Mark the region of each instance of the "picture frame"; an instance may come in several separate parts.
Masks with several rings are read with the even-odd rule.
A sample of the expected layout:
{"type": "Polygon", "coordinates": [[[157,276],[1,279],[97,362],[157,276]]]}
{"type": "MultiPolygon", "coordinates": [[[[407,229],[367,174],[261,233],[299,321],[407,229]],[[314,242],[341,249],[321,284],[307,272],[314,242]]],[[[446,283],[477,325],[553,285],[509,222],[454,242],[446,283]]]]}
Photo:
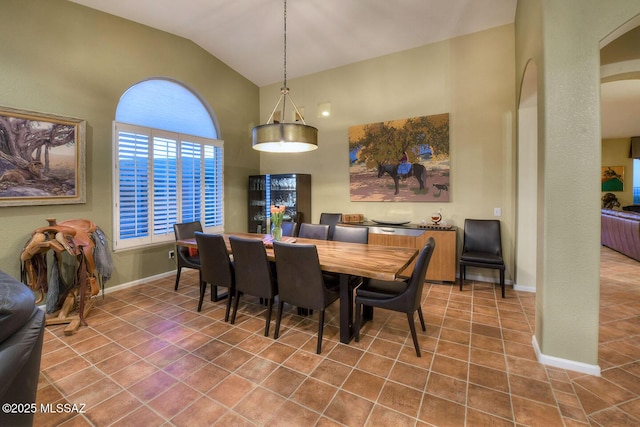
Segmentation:
{"type": "Polygon", "coordinates": [[[449,113],[437,114],[351,126],[348,131],[350,191],[350,202],[449,202],[451,190],[451,167],[449,133],[449,113]]]}
{"type": "Polygon", "coordinates": [[[9,206],[53,205],[86,203],[85,157],[86,143],[86,120],[53,114],[36,112],[0,106],[0,207],[9,206]]]}
{"type": "Polygon", "coordinates": [[[601,191],[606,192],[611,192],[624,191],[624,166],[602,166],[601,183],[601,191]]]}

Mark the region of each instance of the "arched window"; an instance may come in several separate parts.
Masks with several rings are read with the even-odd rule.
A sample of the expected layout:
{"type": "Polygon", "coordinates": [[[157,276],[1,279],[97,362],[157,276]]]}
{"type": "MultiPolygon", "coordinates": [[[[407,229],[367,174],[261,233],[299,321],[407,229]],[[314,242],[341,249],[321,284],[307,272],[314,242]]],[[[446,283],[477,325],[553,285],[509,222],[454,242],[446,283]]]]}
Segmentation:
{"type": "Polygon", "coordinates": [[[152,79],[140,82],[130,88],[123,94],[117,107],[113,133],[114,155],[114,250],[144,246],[174,240],[173,223],[200,221],[207,232],[223,232],[223,141],[217,139],[218,133],[213,112],[195,93],[182,84],[167,79],[152,79]]]}

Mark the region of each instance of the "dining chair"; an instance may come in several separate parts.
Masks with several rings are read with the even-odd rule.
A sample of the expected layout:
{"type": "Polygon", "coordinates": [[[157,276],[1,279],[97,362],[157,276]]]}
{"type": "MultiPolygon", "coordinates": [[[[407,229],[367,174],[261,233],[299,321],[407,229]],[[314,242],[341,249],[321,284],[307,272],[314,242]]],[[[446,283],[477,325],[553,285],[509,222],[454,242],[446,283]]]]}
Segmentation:
{"type": "Polygon", "coordinates": [[[463,246],[459,262],[460,274],[460,291],[462,291],[465,278],[466,278],[466,267],[470,266],[473,267],[495,269],[499,270],[499,278],[502,298],[505,298],[505,285],[504,281],[505,271],[505,265],[502,253],[500,224],[500,220],[491,220],[465,219],[463,239],[463,246]]]}
{"type": "Polygon", "coordinates": [[[386,281],[371,279],[356,289],[355,302],[356,306],[355,333],[355,341],[359,342],[363,306],[377,307],[406,313],[417,357],[421,357],[420,349],[415,328],[414,317],[415,312],[418,312],[422,330],[427,331],[421,307],[422,293],[427,269],[435,247],[435,240],[430,236],[419,254],[411,277],[402,281],[386,281]]]}
{"type": "MultiPolygon", "coordinates": [[[[174,291],[178,289],[181,272],[182,268],[188,268],[200,270],[200,258],[198,253],[193,251],[191,253],[189,248],[182,246],[176,246],[175,250],[177,265],[177,272],[174,291]]],[[[195,232],[201,232],[203,231],[201,223],[198,221],[191,221],[193,222],[177,223],[173,225],[175,237],[176,241],[184,239],[190,239],[195,237],[195,232]]]]}
{"type": "Polygon", "coordinates": [[[368,227],[352,226],[340,225],[336,225],[334,231],[333,238],[332,240],[336,241],[356,243],[368,244],[368,237],[369,231],[368,227]]]}
{"type": "Polygon", "coordinates": [[[295,237],[296,237],[297,229],[297,223],[295,222],[282,222],[281,226],[282,230],[282,236],[295,237]]]}
{"type": "MultiPolygon", "coordinates": [[[[368,227],[341,225],[337,224],[335,227],[333,238],[332,240],[335,241],[354,243],[368,244],[368,237],[369,231],[368,227]]],[[[357,276],[349,276],[349,283],[354,288],[362,284],[367,279],[357,276]]],[[[326,275],[330,273],[325,273],[326,275]]]]}
{"type": "Polygon", "coordinates": [[[327,224],[316,224],[302,223],[299,230],[298,237],[303,238],[307,238],[321,240],[328,240],[330,226],[327,224]]]}
{"type": "Polygon", "coordinates": [[[342,221],[342,213],[321,213],[320,218],[319,224],[325,224],[330,226],[328,239],[332,241],[335,228],[336,225],[342,221]]]}
{"type": "Polygon", "coordinates": [[[233,255],[235,271],[235,289],[233,310],[231,320],[231,324],[235,323],[240,297],[245,294],[255,296],[260,298],[266,300],[267,308],[265,330],[265,336],[269,336],[269,330],[274,299],[278,294],[278,290],[275,273],[272,268],[272,264],[268,260],[264,244],[261,240],[234,236],[230,236],[229,239],[231,246],[233,255]]]}
{"type": "Polygon", "coordinates": [[[197,311],[201,311],[207,284],[211,284],[211,300],[214,301],[218,294],[217,293],[218,286],[228,288],[226,309],[224,318],[225,322],[229,320],[232,296],[235,291],[235,273],[234,265],[229,256],[223,236],[214,234],[207,234],[196,231],[195,236],[201,263],[200,274],[200,294],[197,311]]]}
{"type": "Polygon", "coordinates": [[[280,242],[274,242],[274,250],[277,270],[279,297],[278,310],[274,338],[278,339],[283,311],[285,303],[308,310],[315,310],[319,311],[317,346],[317,354],[321,354],[325,313],[325,309],[339,298],[339,282],[337,278],[328,280],[323,274],[320,265],[316,246],[311,244],[295,244],[280,242]]]}

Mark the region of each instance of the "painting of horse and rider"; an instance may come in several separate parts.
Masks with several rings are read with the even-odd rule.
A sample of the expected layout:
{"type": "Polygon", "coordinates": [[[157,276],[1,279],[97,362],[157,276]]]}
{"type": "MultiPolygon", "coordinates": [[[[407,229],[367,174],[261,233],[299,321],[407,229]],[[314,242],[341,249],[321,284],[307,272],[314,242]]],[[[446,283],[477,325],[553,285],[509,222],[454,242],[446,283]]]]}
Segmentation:
{"type": "Polygon", "coordinates": [[[449,119],[449,113],[440,114],[354,126],[349,128],[350,186],[350,201],[368,201],[445,202],[449,201],[450,193],[449,119]]]}

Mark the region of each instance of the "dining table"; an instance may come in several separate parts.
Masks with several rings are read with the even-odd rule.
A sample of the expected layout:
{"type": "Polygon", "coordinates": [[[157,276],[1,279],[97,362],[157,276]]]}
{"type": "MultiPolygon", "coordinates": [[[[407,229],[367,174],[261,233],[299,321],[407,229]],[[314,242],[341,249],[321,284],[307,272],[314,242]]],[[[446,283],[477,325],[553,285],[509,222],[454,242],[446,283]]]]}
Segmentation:
{"type": "MultiPolygon", "coordinates": [[[[411,263],[418,253],[418,249],[414,248],[344,242],[293,237],[283,237],[282,241],[293,243],[312,244],[316,246],[321,269],[325,272],[338,274],[340,279],[340,313],[339,317],[340,331],[340,341],[346,344],[350,342],[354,335],[354,312],[353,289],[349,279],[352,276],[390,281],[400,279],[400,273],[411,263]]],[[[270,261],[275,261],[272,237],[268,234],[246,233],[238,232],[236,233],[220,233],[224,238],[228,253],[233,254],[228,236],[234,236],[262,240],[265,245],[267,256],[270,261]]],[[[196,238],[176,240],[176,246],[197,248],[196,238]]]]}

